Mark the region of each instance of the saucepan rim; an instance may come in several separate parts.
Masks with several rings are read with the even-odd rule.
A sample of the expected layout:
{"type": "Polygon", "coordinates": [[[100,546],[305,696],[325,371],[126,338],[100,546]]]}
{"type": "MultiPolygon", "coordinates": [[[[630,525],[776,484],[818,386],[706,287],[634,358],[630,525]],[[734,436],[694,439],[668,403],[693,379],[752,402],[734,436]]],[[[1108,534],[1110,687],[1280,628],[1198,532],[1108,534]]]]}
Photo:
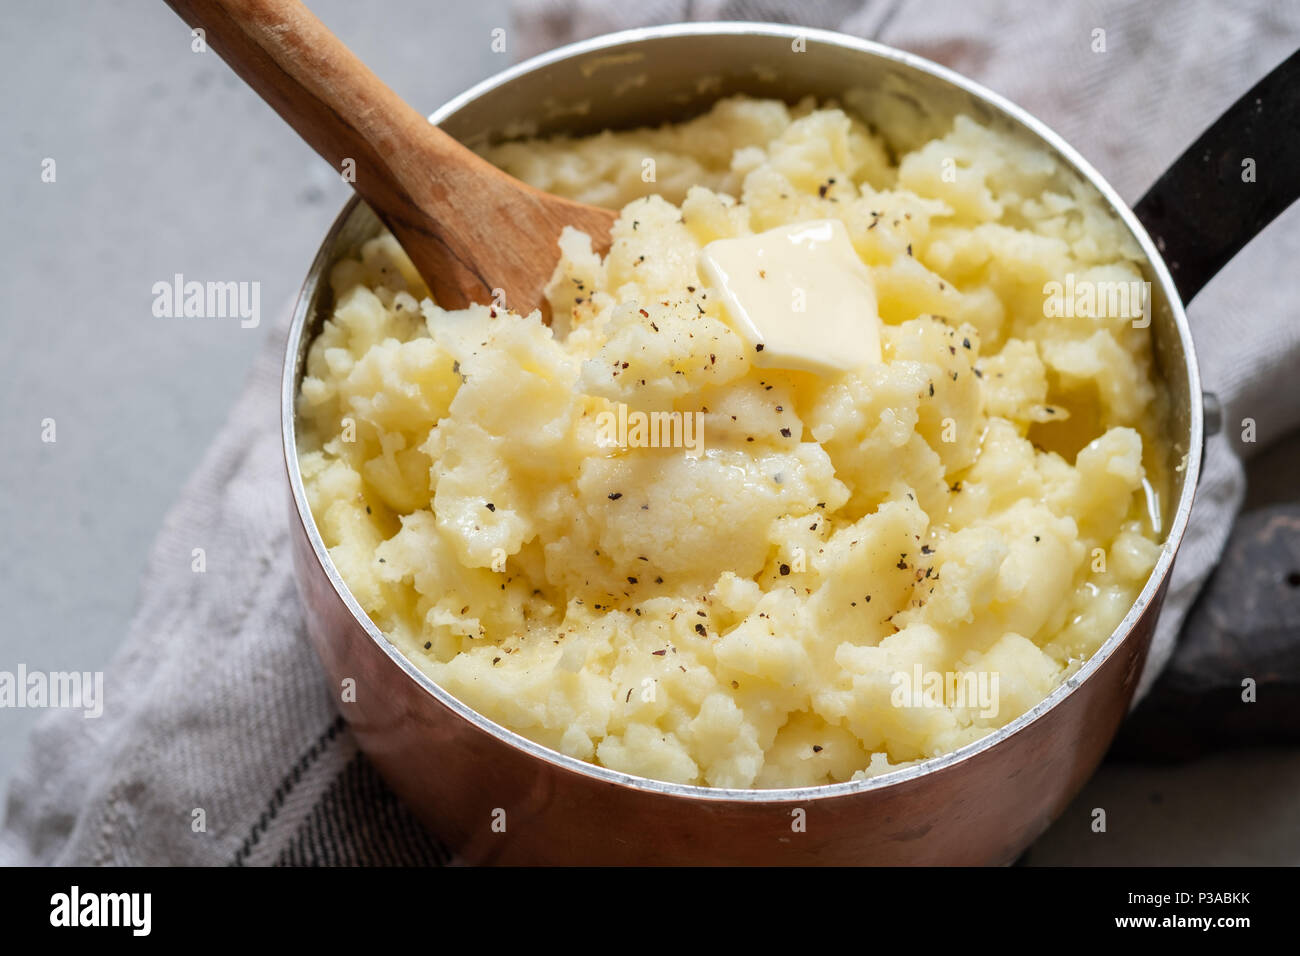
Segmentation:
{"type": "Polygon", "coordinates": [[[1184,308],[1166,264],[1144,227],[1114,189],[1072,146],[1040,120],[1002,96],[956,72],[919,56],[878,43],[830,31],[780,24],[737,22],[701,22],[637,28],[608,34],[560,47],[505,69],[447,102],[429,117],[436,124],[492,90],[559,61],[663,39],[695,35],[763,36],[843,47],[928,74],[971,95],[1034,134],[1074,167],[1103,197],[1138,242],[1167,299],[1178,334],[1188,385],[1188,443],[1183,460],[1183,482],[1159,559],[1130,610],[1105,641],[1076,672],[1031,709],[986,736],[953,751],[866,779],[811,787],[771,789],[733,789],[674,783],[618,772],[552,750],[490,720],[437,685],[394,646],[358,604],[329,557],[308,504],[298,464],[295,429],[297,394],[306,354],[301,338],[314,317],[310,313],[318,284],[327,282],[337,238],[361,200],[350,198],[325,237],[299,293],[288,334],[281,390],[282,442],[295,509],[319,565],[356,622],[368,636],[412,681],[444,707],[510,746],[559,769],[612,784],[680,799],[776,804],[837,798],[903,784],[951,767],[1003,743],[1062,702],[1095,673],[1132,633],[1135,624],[1150,606],[1168,575],[1185,533],[1199,477],[1203,444],[1203,395],[1194,347],[1184,308]]]}

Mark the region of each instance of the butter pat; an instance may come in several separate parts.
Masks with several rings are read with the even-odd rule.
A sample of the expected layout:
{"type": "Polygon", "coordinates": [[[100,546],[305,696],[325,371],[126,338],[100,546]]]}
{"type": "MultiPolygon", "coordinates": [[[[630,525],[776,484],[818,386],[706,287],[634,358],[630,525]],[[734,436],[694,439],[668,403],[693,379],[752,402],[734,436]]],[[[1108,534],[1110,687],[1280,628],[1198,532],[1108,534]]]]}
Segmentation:
{"type": "Polygon", "coordinates": [[[716,240],[699,251],[699,274],[720,296],[730,324],[752,349],[751,358],[760,367],[806,370],[818,373],[841,373],[881,361],[878,306],[870,274],[856,254],[843,223],[837,220],[814,220],[737,238],[716,240]]]}

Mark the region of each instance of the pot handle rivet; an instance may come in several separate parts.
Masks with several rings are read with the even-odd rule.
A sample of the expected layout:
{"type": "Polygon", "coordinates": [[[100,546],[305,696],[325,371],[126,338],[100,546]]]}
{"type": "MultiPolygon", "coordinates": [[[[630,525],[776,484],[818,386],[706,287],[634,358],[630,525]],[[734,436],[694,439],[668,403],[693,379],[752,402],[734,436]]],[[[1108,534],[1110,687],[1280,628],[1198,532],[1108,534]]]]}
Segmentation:
{"type": "Polygon", "coordinates": [[[1203,396],[1203,432],[1206,439],[1221,432],[1223,421],[1223,414],[1221,402],[1216,394],[1211,392],[1205,392],[1203,396]]]}

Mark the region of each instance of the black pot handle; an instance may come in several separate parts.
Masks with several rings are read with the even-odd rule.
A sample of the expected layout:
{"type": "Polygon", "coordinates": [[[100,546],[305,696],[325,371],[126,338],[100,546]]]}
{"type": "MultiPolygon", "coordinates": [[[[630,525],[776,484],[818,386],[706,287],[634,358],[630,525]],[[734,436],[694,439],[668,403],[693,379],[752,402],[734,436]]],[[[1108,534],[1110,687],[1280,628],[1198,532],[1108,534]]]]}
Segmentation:
{"type": "Polygon", "coordinates": [[[1297,50],[1219,117],[1168,169],[1133,208],[1156,243],[1186,304],[1232,257],[1300,195],[1300,54],[1297,50]]]}

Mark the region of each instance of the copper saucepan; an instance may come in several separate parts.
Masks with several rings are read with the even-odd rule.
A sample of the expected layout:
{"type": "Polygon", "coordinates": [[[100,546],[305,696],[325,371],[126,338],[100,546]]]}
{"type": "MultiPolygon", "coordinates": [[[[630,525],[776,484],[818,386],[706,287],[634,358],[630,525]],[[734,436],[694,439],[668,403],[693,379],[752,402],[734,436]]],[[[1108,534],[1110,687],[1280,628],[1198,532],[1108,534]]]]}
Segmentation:
{"type": "Polygon", "coordinates": [[[1049,128],[1008,101],[945,68],[904,52],[844,35],[786,26],[728,23],[676,25],[628,31],[564,47],[507,70],[444,105],[430,119],[469,145],[526,135],[580,134],[686,118],[727,94],[847,99],[889,139],[938,136],[961,113],[1047,149],[1069,173],[1100,195],[1142,248],[1157,373],[1169,400],[1172,487],[1163,517],[1168,533],[1159,559],[1132,609],[1086,664],[1042,702],[997,731],[955,752],[867,780],[812,788],[752,791],[678,785],[621,774],[555,752],[487,720],[442,690],[391,646],[355,601],[328,556],[307,504],[295,453],[295,403],[308,346],[332,310],[329,267],[379,230],[374,213],[354,197],[328,232],[303,285],[289,332],[282,393],[283,441],[288,474],[294,563],[310,637],[331,681],[356,680],[356,699],[342,708],[360,746],[403,800],[463,861],[500,863],[983,864],[1011,862],[1059,815],[1097,767],[1131,702],[1191,508],[1201,462],[1207,414],[1183,302],[1294,197],[1297,184],[1240,186],[1240,159],[1250,155],[1265,169],[1300,169],[1300,59],[1294,56],[1236,104],[1131,211],[1093,168],[1049,128]]]}

